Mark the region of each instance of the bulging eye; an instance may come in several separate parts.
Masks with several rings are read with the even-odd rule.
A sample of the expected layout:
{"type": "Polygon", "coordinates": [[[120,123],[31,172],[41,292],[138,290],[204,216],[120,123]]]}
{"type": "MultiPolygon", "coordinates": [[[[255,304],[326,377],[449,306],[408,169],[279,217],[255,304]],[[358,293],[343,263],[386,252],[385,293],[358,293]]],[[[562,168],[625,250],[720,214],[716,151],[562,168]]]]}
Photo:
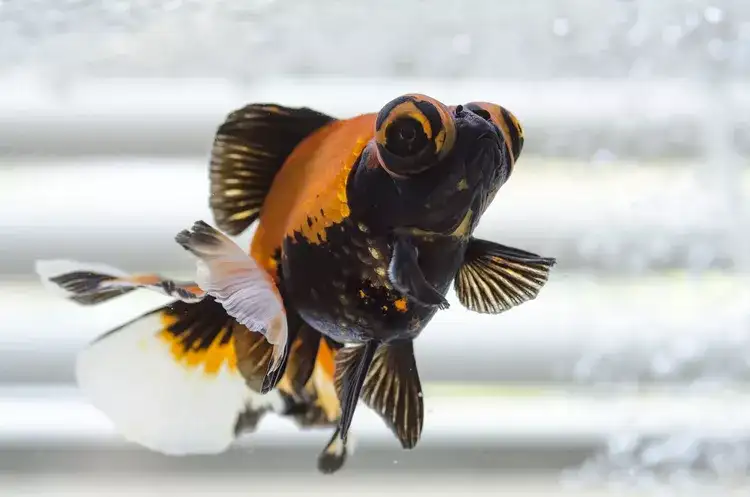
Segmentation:
{"type": "Polygon", "coordinates": [[[511,158],[514,164],[517,160],[523,148],[524,140],[523,129],[516,117],[509,111],[505,108],[499,105],[487,102],[472,102],[464,105],[464,108],[485,119],[491,122],[500,130],[507,147],[511,154],[511,158]]]}
{"type": "Polygon", "coordinates": [[[416,155],[428,146],[429,140],[421,123],[416,119],[409,117],[398,118],[389,125],[386,130],[386,149],[399,157],[408,157],[416,155]]]}
{"type": "Polygon", "coordinates": [[[456,135],[454,118],[443,104],[423,95],[412,94],[399,97],[386,104],[377,115],[375,130],[375,141],[380,165],[393,176],[403,177],[413,175],[426,170],[437,163],[451,151],[456,135]]]}

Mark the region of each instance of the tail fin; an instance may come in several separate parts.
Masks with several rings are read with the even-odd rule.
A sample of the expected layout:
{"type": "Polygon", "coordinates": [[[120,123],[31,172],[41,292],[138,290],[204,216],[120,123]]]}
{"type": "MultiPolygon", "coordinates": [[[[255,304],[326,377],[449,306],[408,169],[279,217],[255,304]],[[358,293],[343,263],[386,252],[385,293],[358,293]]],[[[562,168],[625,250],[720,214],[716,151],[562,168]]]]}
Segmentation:
{"type": "Polygon", "coordinates": [[[291,108],[273,104],[250,104],[230,113],[219,127],[216,133],[211,154],[210,179],[210,205],[214,219],[220,229],[230,235],[240,234],[258,218],[261,208],[275,176],[295,147],[305,138],[315,131],[336,119],[328,115],[306,108],[291,108]]]}
{"type": "MultiPolygon", "coordinates": [[[[277,390],[263,396],[248,387],[238,367],[234,336],[243,330],[212,297],[207,297],[200,302],[191,304],[177,301],[142,316],[98,338],[77,356],[76,375],[79,386],[91,403],[106,415],[125,438],[157,452],[174,455],[219,453],[227,449],[237,435],[238,426],[249,419],[247,412],[284,411],[283,400],[277,390]]],[[[245,330],[248,335],[254,335],[267,346],[262,336],[245,330]]]]}
{"type": "Polygon", "coordinates": [[[136,274],[130,275],[116,268],[99,263],[84,263],[67,260],[41,260],[35,262],[35,271],[40,277],[44,286],[55,293],[61,294],[65,298],[86,306],[102,303],[140,288],[147,288],[186,302],[199,302],[206,294],[193,282],[180,282],[164,278],[156,274],[136,274]]]}

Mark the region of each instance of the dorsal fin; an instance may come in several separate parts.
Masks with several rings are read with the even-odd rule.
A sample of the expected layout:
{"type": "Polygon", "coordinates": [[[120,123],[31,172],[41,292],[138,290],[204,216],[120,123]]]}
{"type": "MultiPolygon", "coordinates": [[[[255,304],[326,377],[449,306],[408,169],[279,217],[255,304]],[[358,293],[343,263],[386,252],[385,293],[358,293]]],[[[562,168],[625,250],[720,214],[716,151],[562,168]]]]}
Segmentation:
{"type": "Polygon", "coordinates": [[[216,133],[211,153],[210,170],[210,206],[217,226],[229,235],[238,235],[250,226],[258,217],[265,198],[276,174],[294,149],[302,140],[318,129],[337,119],[308,108],[291,108],[273,104],[250,104],[230,113],[219,127],[216,133]]]}

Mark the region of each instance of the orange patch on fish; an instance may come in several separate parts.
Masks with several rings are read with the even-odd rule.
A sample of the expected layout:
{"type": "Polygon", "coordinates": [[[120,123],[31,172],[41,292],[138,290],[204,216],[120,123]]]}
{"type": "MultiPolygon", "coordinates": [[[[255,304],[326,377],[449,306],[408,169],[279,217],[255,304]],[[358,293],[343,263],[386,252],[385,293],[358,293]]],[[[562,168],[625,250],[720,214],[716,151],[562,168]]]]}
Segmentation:
{"type": "MultiPolygon", "coordinates": [[[[319,129],[303,140],[293,151],[275,177],[262,209],[257,230],[253,238],[250,253],[256,260],[265,262],[272,259],[286,237],[294,237],[297,232],[311,243],[318,244],[326,240],[326,229],[341,221],[350,215],[346,190],[349,175],[357,159],[374,133],[375,114],[370,113],[345,120],[335,121],[319,129]]],[[[269,272],[276,273],[275,269],[263,264],[269,272]]]]}
{"type": "Polygon", "coordinates": [[[333,378],[335,366],[334,357],[335,352],[330,348],[325,340],[321,339],[316,359],[316,366],[321,368],[327,377],[333,378]]]}
{"type": "Polygon", "coordinates": [[[394,301],[394,307],[395,307],[397,311],[402,312],[402,313],[407,311],[408,310],[408,306],[406,298],[402,297],[394,301]]]}
{"type": "Polygon", "coordinates": [[[233,337],[222,344],[222,339],[232,331],[224,328],[207,348],[201,349],[195,348],[196,343],[193,347],[188,349],[182,339],[167,330],[178,321],[178,316],[162,315],[163,330],[158,334],[159,338],[166,342],[170,347],[170,352],[175,361],[190,369],[195,369],[201,367],[207,375],[217,375],[224,365],[231,371],[237,371],[237,361],[233,337]]]}
{"type": "Polygon", "coordinates": [[[146,274],[144,275],[134,275],[129,278],[124,280],[135,284],[142,285],[157,285],[162,281],[161,278],[156,275],[150,274],[146,274]]]}
{"type": "Polygon", "coordinates": [[[300,205],[298,211],[298,217],[292,219],[291,230],[302,234],[310,243],[317,244],[327,241],[326,230],[335,224],[339,223],[350,215],[347,194],[347,186],[349,174],[355,163],[367,144],[367,140],[359,139],[350,155],[342,160],[340,167],[329,188],[323,190],[314,197],[308,197],[300,205]],[[304,216],[304,221],[300,220],[304,216]]]}

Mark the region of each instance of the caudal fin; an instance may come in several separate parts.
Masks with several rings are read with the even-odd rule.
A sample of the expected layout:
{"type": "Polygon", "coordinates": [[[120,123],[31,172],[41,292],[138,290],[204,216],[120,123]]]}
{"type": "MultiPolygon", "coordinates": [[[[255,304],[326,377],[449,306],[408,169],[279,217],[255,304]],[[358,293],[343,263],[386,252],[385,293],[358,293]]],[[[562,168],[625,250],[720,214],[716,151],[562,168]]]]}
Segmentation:
{"type": "Polygon", "coordinates": [[[76,261],[59,259],[57,260],[40,260],[35,262],[35,271],[41,279],[43,285],[49,290],[81,305],[89,306],[105,302],[140,288],[149,289],[185,302],[199,302],[206,294],[193,282],[182,282],[164,278],[157,274],[128,274],[121,270],[107,265],[96,263],[85,263],[76,261]]]}
{"type": "MultiPolygon", "coordinates": [[[[100,337],[79,353],[76,363],[77,383],[89,401],[112,421],[116,429],[127,439],[155,451],[171,455],[222,453],[232,443],[241,427],[246,430],[253,413],[261,414],[267,410],[284,411],[283,401],[277,391],[262,396],[248,387],[238,367],[234,336],[243,329],[210,296],[197,303],[191,304],[178,301],[142,316],[100,337]]],[[[265,346],[265,341],[254,333],[265,346]]]]}

